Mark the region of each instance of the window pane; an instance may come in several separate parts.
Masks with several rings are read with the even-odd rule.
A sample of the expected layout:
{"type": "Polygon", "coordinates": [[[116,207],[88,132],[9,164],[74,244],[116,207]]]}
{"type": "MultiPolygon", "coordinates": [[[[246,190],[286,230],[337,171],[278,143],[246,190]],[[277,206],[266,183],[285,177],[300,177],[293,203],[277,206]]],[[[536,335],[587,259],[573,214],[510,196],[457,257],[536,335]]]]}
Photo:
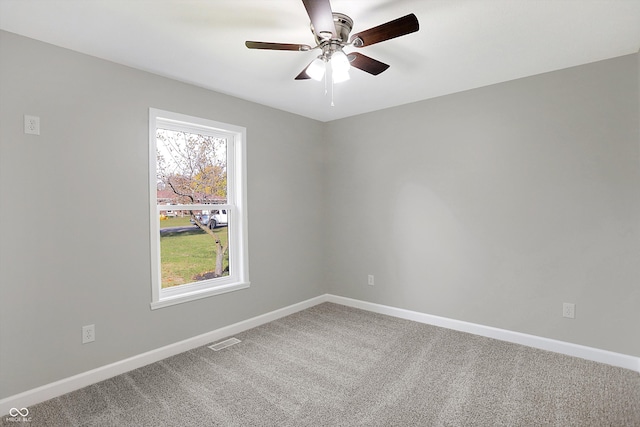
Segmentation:
{"type": "Polygon", "coordinates": [[[209,203],[227,203],[227,142],[225,138],[181,131],[170,130],[158,128],[156,132],[157,188],[157,205],[178,204],[209,203]]]}
{"type": "Polygon", "coordinates": [[[157,204],[159,208],[160,234],[161,288],[194,283],[229,275],[229,253],[226,209],[202,209],[202,206],[189,210],[172,210],[171,205],[216,204],[227,203],[227,138],[191,132],[158,128],[156,132],[157,192],[157,204]]]}
{"type": "Polygon", "coordinates": [[[229,247],[227,215],[220,213],[216,214],[211,211],[203,210],[201,211],[193,211],[204,228],[194,223],[190,215],[180,216],[174,218],[160,215],[160,247],[161,269],[161,288],[165,288],[212,279],[229,275],[229,247]]]}

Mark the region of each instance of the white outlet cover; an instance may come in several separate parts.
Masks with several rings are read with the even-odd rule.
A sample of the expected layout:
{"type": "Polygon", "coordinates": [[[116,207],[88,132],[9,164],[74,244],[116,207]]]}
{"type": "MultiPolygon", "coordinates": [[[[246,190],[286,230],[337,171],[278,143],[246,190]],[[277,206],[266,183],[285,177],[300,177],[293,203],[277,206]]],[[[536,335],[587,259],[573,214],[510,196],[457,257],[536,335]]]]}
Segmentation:
{"type": "Polygon", "coordinates": [[[24,133],[27,134],[40,135],[40,119],[38,116],[24,115],[24,133]]]}
{"type": "Polygon", "coordinates": [[[95,325],[91,325],[83,326],[82,329],[82,342],[83,344],[93,342],[95,341],[95,325]]]}
{"type": "Polygon", "coordinates": [[[563,317],[568,318],[575,318],[575,304],[571,303],[563,303],[563,317]]]}

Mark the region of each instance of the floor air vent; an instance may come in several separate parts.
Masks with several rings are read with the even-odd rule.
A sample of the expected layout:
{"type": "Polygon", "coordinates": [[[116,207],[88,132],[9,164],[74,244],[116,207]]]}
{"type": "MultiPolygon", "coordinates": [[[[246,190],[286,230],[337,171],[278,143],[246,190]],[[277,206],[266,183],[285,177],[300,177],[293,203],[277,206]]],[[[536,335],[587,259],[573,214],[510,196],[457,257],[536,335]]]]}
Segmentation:
{"type": "Polygon", "coordinates": [[[220,350],[228,347],[241,342],[241,341],[235,338],[230,338],[223,341],[214,344],[207,347],[215,351],[219,351],[220,350]]]}

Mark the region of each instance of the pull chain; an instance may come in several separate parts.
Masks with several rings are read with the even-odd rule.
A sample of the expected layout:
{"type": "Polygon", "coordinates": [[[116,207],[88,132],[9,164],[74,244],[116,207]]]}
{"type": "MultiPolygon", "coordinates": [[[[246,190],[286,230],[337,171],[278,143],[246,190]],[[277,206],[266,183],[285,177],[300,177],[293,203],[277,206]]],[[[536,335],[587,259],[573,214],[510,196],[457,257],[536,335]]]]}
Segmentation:
{"type": "Polygon", "coordinates": [[[333,79],[332,77],[331,86],[331,107],[333,107],[335,106],[334,101],[334,84],[333,79]]]}
{"type": "Polygon", "coordinates": [[[324,80],[324,95],[326,96],[328,92],[327,85],[328,84],[327,81],[327,73],[325,73],[324,80]]]}

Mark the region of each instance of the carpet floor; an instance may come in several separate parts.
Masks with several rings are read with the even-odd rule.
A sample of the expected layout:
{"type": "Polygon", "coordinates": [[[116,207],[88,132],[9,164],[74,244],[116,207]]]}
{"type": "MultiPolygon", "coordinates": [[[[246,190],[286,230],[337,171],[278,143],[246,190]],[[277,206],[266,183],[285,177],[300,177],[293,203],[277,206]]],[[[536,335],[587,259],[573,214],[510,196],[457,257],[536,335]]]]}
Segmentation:
{"type": "MultiPolygon", "coordinates": [[[[333,304],[325,303],[236,335],[241,342],[217,352],[203,346],[36,405],[30,408],[31,426],[368,426],[640,426],[640,373],[545,351],[333,304]]],[[[18,425],[3,416],[0,423],[4,427],[18,425]]]]}

